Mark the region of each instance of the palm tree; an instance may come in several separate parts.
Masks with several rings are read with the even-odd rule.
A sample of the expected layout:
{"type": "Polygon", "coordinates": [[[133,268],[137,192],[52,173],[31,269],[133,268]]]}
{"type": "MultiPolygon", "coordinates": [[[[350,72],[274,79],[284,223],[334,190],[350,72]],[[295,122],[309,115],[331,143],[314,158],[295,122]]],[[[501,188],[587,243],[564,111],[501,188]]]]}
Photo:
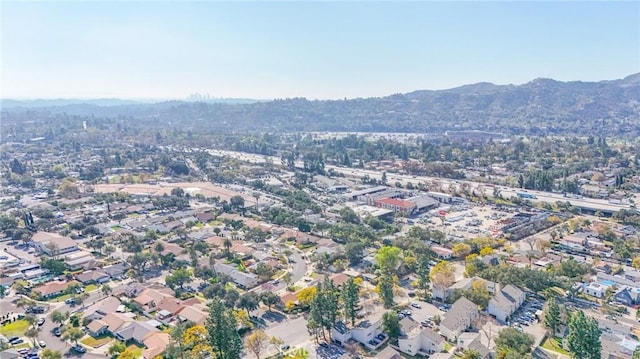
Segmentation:
{"type": "Polygon", "coordinates": [[[225,238],[223,241],[223,245],[225,249],[225,255],[228,257],[230,254],[230,249],[232,245],[232,241],[228,238],[225,238]]]}
{"type": "Polygon", "coordinates": [[[252,196],[256,199],[256,211],[259,211],[259,199],[261,196],[262,195],[258,192],[253,192],[252,196]]]}

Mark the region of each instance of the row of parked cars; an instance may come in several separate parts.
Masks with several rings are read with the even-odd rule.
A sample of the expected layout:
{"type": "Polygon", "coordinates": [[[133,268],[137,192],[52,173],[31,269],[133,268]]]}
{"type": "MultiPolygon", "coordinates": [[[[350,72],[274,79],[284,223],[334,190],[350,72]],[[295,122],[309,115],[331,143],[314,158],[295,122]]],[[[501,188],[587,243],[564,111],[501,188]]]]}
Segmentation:
{"type": "Polygon", "coordinates": [[[512,319],[512,323],[518,328],[522,329],[522,325],[529,326],[533,322],[539,319],[536,315],[535,312],[542,309],[543,305],[542,301],[538,299],[534,298],[530,298],[527,303],[520,310],[516,312],[512,319]]]}
{"type": "Polygon", "coordinates": [[[37,349],[30,350],[26,349],[23,348],[16,351],[25,359],[39,359],[39,357],[37,349]]]}

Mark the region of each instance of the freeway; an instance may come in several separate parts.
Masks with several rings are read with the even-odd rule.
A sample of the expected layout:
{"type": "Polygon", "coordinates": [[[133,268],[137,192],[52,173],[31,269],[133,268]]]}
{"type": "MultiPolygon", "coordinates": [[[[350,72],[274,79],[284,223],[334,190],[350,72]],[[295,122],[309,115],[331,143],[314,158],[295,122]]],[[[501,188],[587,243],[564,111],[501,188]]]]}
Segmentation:
{"type": "MultiPolygon", "coordinates": [[[[526,192],[536,196],[536,199],[529,199],[533,202],[542,202],[552,204],[559,201],[568,202],[572,205],[580,208],[585,209],[610,213],[616,212],[622,209],[631,209],[631,204],[614,204],[606,200],[587,198],[568,198],[559,193],[528,190],[526,192]]],[[[399,182],[405,185],[410,182],[415,185],[418,183],[423,182],[428,184],[436,181],[441,184],[442,190],[460,189],[463,184],[469,185],[471,189],[480,190],[487,196],[493,196],[494,187],[488,185],[484,183],[462,180],[457,180],[423,176],[416,176],[387,173],[387,179],[388,183],[392,183],[399,182]]],[[[253,163],[262,163],[269,161],[276,163],[280,163],[280,158],[273,156],[267,156],[242,152],[222,150],[208,150],[212,155],[233,157],[245,161],[253,163]]],[[[383,172],[381,171],[353,168],[349,168],[327,165],[326,169],[341,173],[348,177],[361,178],[365,176],[372,178],[381,179],[383,172]]],[[[523,190],[502,186],[497,186],[503,196],[508,198],[523,190]]],[[[296,162],[296,166],[302,167],[302,162],[296,162]]],[[[639,196],[636,196],[636,202],[640,200],[639,196]]]]}

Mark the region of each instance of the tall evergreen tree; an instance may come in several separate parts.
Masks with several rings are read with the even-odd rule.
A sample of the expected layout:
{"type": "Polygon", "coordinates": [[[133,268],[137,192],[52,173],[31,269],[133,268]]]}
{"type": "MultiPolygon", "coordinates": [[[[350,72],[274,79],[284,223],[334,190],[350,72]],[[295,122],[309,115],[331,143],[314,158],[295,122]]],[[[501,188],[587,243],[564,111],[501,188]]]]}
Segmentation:
{"type": "Polygon", "coordinates": [[[215,300],[209,305],[210,313],[205,325],[209,334],[209,341],[214,353],[216,359],[240,359],[242,350],[242,341],[237,331],[237,322],[231,310],[225,307],[224,303],[220,300],[215,300]]]}
{"type": "Polygon", "coordinates": [[[341,290],[342,309],[345,317],[346,321],[350,321],[352,326],[355,325],[355,321],[357,314],[357,309],[359,302],[358,287],[355,282],[354,278],[350,278],[343,286],[341,290]]]}
{"type": "Polygon", "coordinates": [[[389,308],[393,307],[394,303],[394,297],[393,290],[394,284],[392,275],[384,275],[380,277],[378,287],[378,293],[382,301],[385,308],[389,308]]]}
{"type": "Polygon", "coordinates": [[[568,342],[568,346],[573,358],[582,359],[597,359],[601,358],[601,344],[600,339],[601,331],[595,318],[590,317],[586,317],[582,311],[575,311],[571,316],[569,322],[569,334],[567,338],[568,342]]]}
{"type": "Polygon", "coordinates": [[[560,317],[560,307],[554,298],[550,298],[548,302],[548,306],[545,315],[544,320],[544,324],[547,328],[551,330],[552,335],[556,336],[557,329],[560,323],[561,318],[560,317]]]}

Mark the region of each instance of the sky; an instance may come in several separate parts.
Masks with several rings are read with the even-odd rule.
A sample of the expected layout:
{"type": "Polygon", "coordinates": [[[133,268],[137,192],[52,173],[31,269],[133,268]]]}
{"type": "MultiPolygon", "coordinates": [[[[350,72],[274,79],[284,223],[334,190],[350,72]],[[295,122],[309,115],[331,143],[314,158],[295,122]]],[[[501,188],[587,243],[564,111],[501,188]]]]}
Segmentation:
{"type": "Polygon", "coordinates": [[[561,2],[543,1],[471,2],[449,1],[380,2],[312,1],[270,2],[114,1],[104,2],[86,1],[0,1],[1,36],[0,98],[89,98],[182,99],[194,93],[208,94],[212,97],[265,99],[299,97],[311,99],[335,99],[382,96],[424,89],[438,90],[484,81],[499,84],[521,84],[541,77],[567,81],[596,81],[622,78],[640,71],[640,1],[612,2],[561,2]]]}

